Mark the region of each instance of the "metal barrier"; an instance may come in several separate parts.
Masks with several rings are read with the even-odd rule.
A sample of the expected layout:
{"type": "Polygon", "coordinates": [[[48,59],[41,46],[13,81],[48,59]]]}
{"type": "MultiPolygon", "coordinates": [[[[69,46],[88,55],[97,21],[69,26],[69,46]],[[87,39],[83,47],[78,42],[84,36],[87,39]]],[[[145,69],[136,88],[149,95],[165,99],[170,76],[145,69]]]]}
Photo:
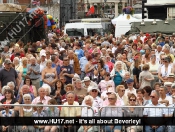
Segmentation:
{"type": "MultiPolygon", "coordinates": [[[[124,106],[120,107],[112,106],[106,106],[108,107],[103,107],[99,109],[98,116],[103,117],[117,117],[115,118],[121,117],[143,117],[143,112],[145,108],[148,111],[150,111],[154,114],[160,115],[159,111],[163,111],[165,115],[169,116],[173,114],[175,108],[173,107],[154,107],[136,106],[124,106]],[[136,112],[135,111],[135,116],[134,116],[132,112],[127,111],[131,107],[136,109],[140,109],[136,112]],[[142,116],[141,114],[142,112],[142,116]]],[[[71,115],[72,113],[74,114],[76,113],[77,117],[79,115],[81,116],[81,113],[84,112],[85,113],[88,115],[88,114],[92,114],[92,117],[96,117],[93,107],[88,106],[84,106],[64,105],[44,105],[36,104],[38,105],[32,104],[1,104],[0,107],[9,106],[17,106],[22,107],[26,106],[35,107],[45,107],[43,108],[50,107],[61,107],[61,109],[63,113],[61,113],[62,117],[66,117],[64,115],[67,117],[75,117],[71,115]],[[82,112],[77,115],[77,108],[80,109],[81,109],[82,112]],[[69,110],[65,111],[67,106],[69,110]],[[68,111],[69,113],[66,112],[68,111]]],[[[63,126],[59,126],[59,132],[77,132],[78,129],[81,126],[76,126],[72,125],[74,126],[73,130],[68,129],[68,130],[65,131],[65,129],[63,126]]],[[[98,131],[99,132],[106,132],[108,131],[104,130],[105,125],[102,125],[96,128],[94,126],[92,131],[94,132],[98,131]]],[[[122,127],[122,131],[127,131],[130,129],[129,127],[121,126],[122,127]]],[[[18,132],[18,126],[15,126],[14,130],[13,130],[14,132],[18,132]]],[[[144,132],[144,128],[143,127],[138,129],[143,129],[140,131],[144,132]]],[[[172,129],[175,131],[174,127],[170,129],[172,129]]],[[[171,126],[168,126],[169,129],[171,126]]],[[[136,125],[136,129],[137,131],[137,127],[136,125]]],[[[171,132],[173,131],[169,131],[167,132],[171,132]]],[[[61,119],[61,116],[57,116],[60,117],[61,119]]],[[[8,131],[11,132],[13,132],[12,131],[8,131]]],[[[82,132],[80,131],[78,131],[78,132],[82,132]]],[[[148,114],[150,114],[149,112],[148,114]]],[[[85,115],[84,117],[86,117],[85,115]]]]}

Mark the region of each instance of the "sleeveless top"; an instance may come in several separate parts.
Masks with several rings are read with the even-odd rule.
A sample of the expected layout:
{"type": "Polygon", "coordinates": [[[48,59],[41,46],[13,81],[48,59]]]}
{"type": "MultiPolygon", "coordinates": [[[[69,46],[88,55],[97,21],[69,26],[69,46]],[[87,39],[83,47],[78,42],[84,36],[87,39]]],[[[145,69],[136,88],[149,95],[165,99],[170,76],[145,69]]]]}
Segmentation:
{"type": "Polygon", "coordinates": [[[33,108],[31,107],[32,108],[28,109],[23,108],[24,116],[25,117],[32,117],[33,112],[33,108]]]}
{"type": "MultiPolygon", "coordinates": [[[[23,68],[23,75],[27,75],[27,68],[23,68]]],[[[23,79],[24,81],[24,76],[23,79]]]]}
{"type": "MultiPolygon", "coordinates": [[[[55,78],[56,77],[55,73],[46,73],[44,76],[44,77],[47,81],[52,82],[55,78]]],[[[55,84],[53,84],[52,88],[55,88],[55,84]]]]}
{"type": "Polygon", "coordinates": [[[172,68],[170,64],[168,67],[168,71],[165,71],[165,66],[164,64],[161,68],[161,71],[162,77],[168,77],[171,72],[171,68],[172,68]]]}

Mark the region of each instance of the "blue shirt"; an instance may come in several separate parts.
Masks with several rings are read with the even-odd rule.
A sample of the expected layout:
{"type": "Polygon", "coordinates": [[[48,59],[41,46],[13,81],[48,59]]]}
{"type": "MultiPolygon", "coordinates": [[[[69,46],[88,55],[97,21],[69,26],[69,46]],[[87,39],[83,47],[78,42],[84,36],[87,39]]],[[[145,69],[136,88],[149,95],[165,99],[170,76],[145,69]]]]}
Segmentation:
{"type": "Polygon", "coordinates": [[[109,70],[109,66],[105,64],[104,66],[105,70],[105,71],[109,73],[110,71],[109,70]]]}
{"type": "Polygon", "coordinates": [[[81,49],[77,49],[76,48],[75,53],[80,61],[81,57],[85,56],[84,55],[84,51],[81,49]]]}
{"type": "Polygon", "coordinates": [[[83,71],[84,72],[85,70],[85,66],[88,62],[87,58],[85,56],[81,58],[79,62],[80,64],[81,71],[83,71]]]}
{"type": "MultiPolygon", "coordinates": [[[[59,64],[56,69],[57,73],[57,75],[59,75],[61,71],[60,66],[59,64]]],[[[55,68],[56,66],[56,64],[52,63],[52,68],[55,68]]]]}

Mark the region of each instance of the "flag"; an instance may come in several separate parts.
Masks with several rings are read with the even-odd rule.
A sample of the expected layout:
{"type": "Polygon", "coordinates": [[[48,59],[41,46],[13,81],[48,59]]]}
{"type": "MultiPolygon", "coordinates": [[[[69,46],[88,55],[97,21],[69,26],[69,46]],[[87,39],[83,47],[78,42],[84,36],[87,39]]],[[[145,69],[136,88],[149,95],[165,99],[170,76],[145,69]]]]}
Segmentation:
{"type": "Polygon", "coordinates": [[[95,9],[94,6],[92,6],[87,13],[86,16],[90,16],[90,15],[95,13],[95,9]]]}
{"type": "Polygon", "coordinates": [[[32,5],[40,6],[40,0],[33,0],[32,3],[32,5]]]}

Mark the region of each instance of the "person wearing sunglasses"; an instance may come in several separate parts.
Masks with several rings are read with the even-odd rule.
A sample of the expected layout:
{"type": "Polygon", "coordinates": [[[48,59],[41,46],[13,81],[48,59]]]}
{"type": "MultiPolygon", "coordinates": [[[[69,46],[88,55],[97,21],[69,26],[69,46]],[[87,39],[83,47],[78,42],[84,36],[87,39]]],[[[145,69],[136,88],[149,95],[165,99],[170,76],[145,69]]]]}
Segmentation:
{"type": "Polygon", "coordinates": [[[125,95],[125,87],[122,85],[118,85],[116,88],[117,93],[116,93],[118,101],[119,101],[122,106],[126,106],[128,103],[128,96],[125,95]]]}
{"type": "MultiPolygon", "coordinates": [[[[93,86],[89,86],[87,92],[88,90],[89,95],[91,95],[92,96],[94,100],[93,101],[93,107],[95,107],[99,109],[101,108],[103,104],[103,100],[98,96],[98,93],[101,91],[97,88],[99,87],[93,86]]],[[[85,105],[85,103],[83,100],[82,105],[85,105]]]]}
{"type": "MultiPolygon", "coordinates": [[[[159,93],[154,90],[151,93],[151,102],[153,102],[145,106],[146,108],[144,108],[143,115],[144,117],[165,117],[165,115],[167,111],[166,106],[165,105],[158,102],[160,95],[159,97],[159,93]],[[153,108],[148,108],[149,107],[155,107],[153,108]],[[166,108],[159,108],[160,107],[164,107],[166,108]],[[158,107],[158,108],[154,108],[157,107],[158,107]]],[[[154,132],[152,131],[159,132],[163,132],[165,131],[165,127],[162,125],[161,126],[159,125],[158,124],[162,123],[161,124],[165,123],[164,120],[157,120],[153,118],[150,119],[148,118],[147,123],[150,124],[157,124],[157,125],[151,125],[145,126],[145,130],[143,131],[148,132],[154,132]]]]}
{"type": "MultiPolygon", "coordinates": [[[[102,108],[101,113],[101,117],[122,117],[122,109],[118,107],[116,107],[116,103],[117,99],[116,93],[112,93],[108,95],[108,97],[109,105],[105,107],[102,108]]],[[[121,132],[121,130],[122,126],[116,125],[118,126],[112,125],[108,125],[110,126],[104,126],[104,128],[103,128],[105,132],[121,132]]]]}
{"type": "MultiPolygon", "coordinates": [[[[143,117],[143,112],[142,108],[133,108],[137,105],[136,101],[137,102],[136,96],[133,94],[131,94],[128,99],[129,99],[129,104],[127,105],[131,107],[127,107],[123,109],[124,111],[124,117],[143,117]]],[[[137,132],[142,131],[143,127],[141,126],[125,126],[127,132],[137,132]]]]}

